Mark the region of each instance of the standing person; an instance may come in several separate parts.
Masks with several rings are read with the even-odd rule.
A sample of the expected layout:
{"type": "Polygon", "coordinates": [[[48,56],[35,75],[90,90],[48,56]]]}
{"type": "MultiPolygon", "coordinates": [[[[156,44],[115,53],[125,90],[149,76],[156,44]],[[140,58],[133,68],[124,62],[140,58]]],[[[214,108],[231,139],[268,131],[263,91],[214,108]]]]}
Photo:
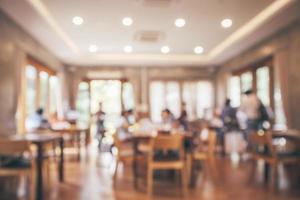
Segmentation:
{"type": "Polygon", "coordinates": [[[97,112],[95,113],[96,119],[96,123],[97,133],[96,131],[98,142],[99,142],[98,144],[99,150],[101,147],[102,141],[105,135],[105,130],[106,132],[104,124],[105,120],[105,115],[106,115],[102,108],[102,104],[103,103],[99,102],[99,108],[97,112]]]}
{"type": "Polygon", "coordinates": [[[188,118],[186,108],[186,104],[184,103],[182,103],[181,108],[181,113],[179,118],[178,119],[178,120],[180,124],[186,132],[187,128],[188,130],[188,118]]]}
{"type": "Polygon", "coordinates": [[[221,118],[223,122],[224,128],[223,126],[224,132],[227,132],[232,131],[239,130],[239,127],[236,115],[236,109],[231,106],[231,101],[230,99],[226,99],[221,115],[221,118]]]}
{"type": "Polygon", "coordinates": [[[269,122],[267,123],[269,126],[270,118],[270,114],[259,98],[257,96],[252,90],[249,90],[244,93],[245,95],[242,102],[241,108],[240,108],[242,112],[244,112],[247,118],[247,124],[246,131],[247,137],[251,132],[260,130],[261,129],[265,129],[269,127],[265,127],[265,122],[269,122]]]}

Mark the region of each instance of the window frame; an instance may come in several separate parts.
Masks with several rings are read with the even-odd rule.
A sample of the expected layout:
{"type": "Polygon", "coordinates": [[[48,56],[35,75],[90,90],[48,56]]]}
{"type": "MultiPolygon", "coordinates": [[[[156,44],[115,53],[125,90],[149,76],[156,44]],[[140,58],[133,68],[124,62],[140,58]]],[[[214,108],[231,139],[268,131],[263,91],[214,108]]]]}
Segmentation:
{"type": "Polygon", "coordinates": [[[239,76],[240,80],[241,94],[241,98],[244,91],[242,91],[242,80],[241,78],[242,74],[249,72],[252,74],[252,87],[253,91],[257,94],[257,75],[256,73],[259,68],[268,67],[269,71],[269,91],[270,107],[273,111],[275,107],[274,92],[275,84],[274,82],[275,80],[273,60],[273,58],[272,56],[260,60],[251,64],[247,65],[241,69],[234,71],[233,70],[232,76],[239,76]]]}
{"type": "Polygon", "coordinates": [[[25,125],[26,119],[28,117],[28,113],[26,105],[27,103],[27,90],[28,88],[26,74],[26,69],[29,65],[36,69],[36,77],[35,81],[36,91],[34,106],[36,110],[40,105],[41,98],[40,97],[41,92],[40,79],[40,72],[45,72],[48,74],[47,85],[47,98],[46,96],[47,101],[46,105],[48,105],[43,109],[45,110],[45,114],[48,116],[53,113],[49,113],[50,107],[50,77],[55,76],[57,76],[57,72],[41,62],[29,55],[26,58],[26,59],[22,68],[23,73],[22,74],[21,81],[23,86],[21,88],[21,94],[19,98],[18,113],[18,118],[17,116],[18,124],[18,133],[22,134],[27,132],[25,125]]]}

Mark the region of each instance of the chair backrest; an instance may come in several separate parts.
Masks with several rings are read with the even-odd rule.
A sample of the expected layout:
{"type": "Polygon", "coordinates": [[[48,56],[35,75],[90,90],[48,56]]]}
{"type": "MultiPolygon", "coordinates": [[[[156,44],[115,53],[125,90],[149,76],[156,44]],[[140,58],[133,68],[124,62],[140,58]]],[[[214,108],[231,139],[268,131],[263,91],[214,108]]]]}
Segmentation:
{"type": "Polygon", "coordinates": [[[183,161],[184,156],[183,139],[182,135],[177,134],[174,134],[170,135],[158,135],[154,138],[151,139],[150,144],[150,148],[148,154],[148,163],[150,163],[154,161],[154,155],[156,150],[159,150],[163,152],[168,152],[168,150],[173,150],[177,152],[178,152],[179,158],[179,160],[183,161]]]}
{"type": "Polygon", "coordinates": [[[207,152],[209,155],[213,155],[215,153],[217,141],[217,135],[215,130],[209,130],[208,139],[208,147],[207,152]]]}
{"type": "Polygon", "coordinates": [[[114,135],[113,133],[113,138],[115,147],[119,150],[121,149],[121,140],[119,138],[117,133],[115,133],[114,135]]]}
{"type": "Polygon", "coordinates": [[[166,150],[181,150],[183,147],[183,139],[182,135],[176,134],[172,135],[159,135],[153,139],[153,143],[152,147],[153,149],[166,150]]]}
{"type": "Polygon", "coordinates": [[[212,129],[208,129],[208,131],[207,140],[203,141],[200,136],[199,139],[198,137],[199,141],[197,148],[197,151],[200,152],[204,152],[211,156],[215,154],[216,148],[217,138],[216,131],[212,129]]]}
{"type": "Polygon", "coordinates": [[[272,133],[268,131],[257,131],[259,132],[254,132],[250,134],[250,142],[252,153],[257,154],[263,153],[276,157],[275,148],[272,143],[272,133]],[[262,149],[262,151],[259,150],[262,149]],[[266,149],[267,147],[267,151],[266,149]]]}
{"type": "Polygon", "coordinates": [[[3,155],[8,155],[21,154],[25,152],[30,152],[30,143],[27,141],[21,140],[15,141],[8,139],[0,139],[0,154],[3,155]]]}

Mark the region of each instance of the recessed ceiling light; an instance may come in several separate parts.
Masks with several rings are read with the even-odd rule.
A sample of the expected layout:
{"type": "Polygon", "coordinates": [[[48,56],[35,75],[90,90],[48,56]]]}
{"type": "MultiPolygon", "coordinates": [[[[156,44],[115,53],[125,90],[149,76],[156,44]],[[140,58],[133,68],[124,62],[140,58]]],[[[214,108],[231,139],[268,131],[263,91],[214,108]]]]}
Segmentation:
{"type": "Polygon", "coordinates": [[[186,24],[185,19],[181,18],[177,18],[179,19],[176,19],[174,25],[175,23],[175,26],[180,28],[185,26],[185,22],[186,24]]]}
{"type": "Polygon", "coordinates": [[[92,53],[94,53],[98,51],[98,46],[96,45],[90,45],[89,47],[89,51],[92,53]]]}
{"type": "Polygon", "coordinates": [[[231,19],[223,19],[221,22],[221,24],[223,28],[227,28],[231,27],[233,23],[231,19]]]}
{"type": "Polygon", "coordinates": [[[166,54],[170,52],[170,48],[168,46],[165,46],[161,47],[161,52],[164,54],[166,54]]]}
{"type": "Polygon", "coordinates": [[[194,49],[194,53],[197,54],[202,54],[204,52],[204,48],[200,46],[196,46],[194,49]]]}
{"type": "Polygon", "coordinates": [[[73,24],[78,25],[84,24],[83,23],[84,21],[82,17],[78,16],[75,16],[75,18],[74,16],[72,20],[73,24]]]}
{"type": "Polygon", "coordinates": [[[131,53],[133,49],[132,46],[128,46],[130,45],[124,47],[124,52],[127,53],[131,53]]]}
{"type": "Polygon", "coordinates": [[[133,22],[132,18],[128,17],[124,17],[126,18],[123,18],[122,22],[124,26],[130,26],[134,23],[133,22]]]}

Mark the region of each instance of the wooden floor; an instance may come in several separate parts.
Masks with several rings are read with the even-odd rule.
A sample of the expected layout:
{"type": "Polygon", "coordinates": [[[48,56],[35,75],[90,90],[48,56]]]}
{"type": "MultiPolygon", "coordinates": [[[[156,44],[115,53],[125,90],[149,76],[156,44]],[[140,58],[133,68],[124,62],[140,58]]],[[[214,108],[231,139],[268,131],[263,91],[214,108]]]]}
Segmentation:
{"type": "MultiPolygon", "coordinates": [[[[226,200],[239,199],[259,200],[300,199],[300,183],[299,168],[290,166],[287,168],[279,167],[280,181],[280,189],[276,192],[272,192],[264,182],[263,184],[261,170],[258,166],[258,174],[249,181],[250,166],[248,161],[237,161],[233,162],[229,157],[225,158],[218,158],[217,163],[217,174],[215,177],[209,176],[203,179],[200,173],[196,188],[190,189],[188,196],[182,198],[180,187],[180,179],[176,175],[171,177],[167,174],[162,174],[156,179],[152,199],[159,200],[175,200],[179,199],[194,200],[198,199],[207,200],[226,200]]],[[[140,188],[138,191],[133,188],[132,179],[131,167],[120,168],[118,175],[118,179],[115,190],[112,186],[112,175],[114,168],[114,161],[109,153],[105,153],[99,154],[92,150],[80,163],[73,161],[67,161],[66,166],[65,183],[58,183],[54,167],[51,177],[50,184],[46,187],[45,195],[47,200],[140,200],[147,199],[143,180],[140,181],[140,188]]]]}

